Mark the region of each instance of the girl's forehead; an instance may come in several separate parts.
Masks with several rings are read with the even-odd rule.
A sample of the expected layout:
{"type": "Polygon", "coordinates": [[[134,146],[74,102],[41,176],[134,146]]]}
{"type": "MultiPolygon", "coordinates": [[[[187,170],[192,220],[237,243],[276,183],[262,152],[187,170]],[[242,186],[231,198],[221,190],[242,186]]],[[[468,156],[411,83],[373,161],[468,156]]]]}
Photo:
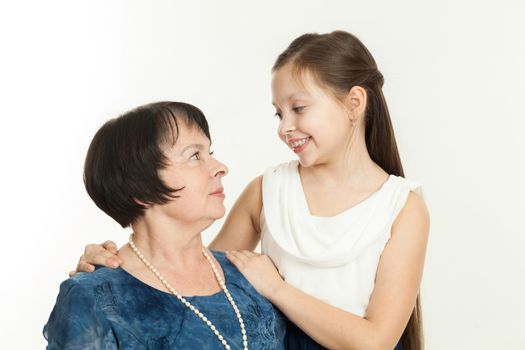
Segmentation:
{"type": "Polygon", "coordinates": [[[313,97],[324,95],[324,89],[319,84],[311,72],[305,69],[299,71],[290,67],[285,66],[274,72],[272,79],[272,86],[273,104],[278,104],[288,100],[313,97]]]}

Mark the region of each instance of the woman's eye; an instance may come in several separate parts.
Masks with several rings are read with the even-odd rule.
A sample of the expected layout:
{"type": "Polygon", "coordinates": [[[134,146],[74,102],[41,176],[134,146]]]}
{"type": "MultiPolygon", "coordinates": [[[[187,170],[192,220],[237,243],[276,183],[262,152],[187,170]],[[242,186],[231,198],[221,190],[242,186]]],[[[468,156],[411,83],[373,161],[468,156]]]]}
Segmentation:
{"type": "Polygon", "coordinates": [[[292,110],[296,113],[300,113],[304,110],[305,106],[295,106],[297,107],[293,107],[292,110]]]}
{"type": "Polygon", "coordinates": [[[277,112],[273,115],[276,117],[280,120],[282,119],[282,117],[280,113],[278,112],[277,112]]]}
{"type": "Polygon", "coordinates": [[[190,160],[200,160],[199,152],[197,152],[193,154],[190,158],[190,160]]]}

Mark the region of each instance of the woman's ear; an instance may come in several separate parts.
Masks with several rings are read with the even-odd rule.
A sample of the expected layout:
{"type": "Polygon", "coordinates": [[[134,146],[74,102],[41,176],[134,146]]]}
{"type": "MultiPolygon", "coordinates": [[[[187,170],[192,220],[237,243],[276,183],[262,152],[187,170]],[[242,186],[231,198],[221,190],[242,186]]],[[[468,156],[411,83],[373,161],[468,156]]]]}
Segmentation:
{"type": "Polygon", "coordinates": [[[350,89],[344,101],[345,105],[349,112],[349,117],[354,123],[360,119],[364,116],[366,110],[367,98],[367,92],[363,87],[359,86],[355,86],[350,89]]]}
{"type": "Polygon", "coordinates": [[[147,209],[151,207],[151,205],[147,203],[137,199],[138,198],[133,198],[136,203],[144,207],[144,209],[147,209]]]}

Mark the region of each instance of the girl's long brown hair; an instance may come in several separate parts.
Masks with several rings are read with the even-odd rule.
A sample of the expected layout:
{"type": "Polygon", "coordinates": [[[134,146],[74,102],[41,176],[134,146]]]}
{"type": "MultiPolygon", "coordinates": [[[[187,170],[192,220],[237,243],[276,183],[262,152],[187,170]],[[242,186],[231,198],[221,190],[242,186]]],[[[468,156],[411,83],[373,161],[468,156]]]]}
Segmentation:
{"type": "MultiPolygon", "coordinates": [[[[367,104],[365,118],[365,138],[368,151],[372,160],[389,174],[404,176],[403,170],[386,101],[382,91],[384,80],[372,55],[359,39],[347,32],[341,31],[336,31],[326,34],[305,34],[295,39],[284,52],[279,55],[271,71],[275,71],[284,66],[290,64],[299,71],[307,70],[315,76],[321,84],[329,88],[338,96],[343,97],[355,86],[359,86],[365,89],[367,93],[367,104]]],[[[404,350],[424,350],[420,300],[418,295],[414,309],[400,340],[404,350]]]]}

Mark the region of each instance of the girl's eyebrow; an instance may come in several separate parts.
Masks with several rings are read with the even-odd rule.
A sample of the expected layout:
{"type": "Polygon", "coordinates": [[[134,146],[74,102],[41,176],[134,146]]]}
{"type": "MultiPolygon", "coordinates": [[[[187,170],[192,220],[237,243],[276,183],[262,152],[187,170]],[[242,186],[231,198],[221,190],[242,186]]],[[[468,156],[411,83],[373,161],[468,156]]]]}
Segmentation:
{"type": "MultiPolygon", "coordinates": [[[[285,99],[286,100],[297,99],[309,97],[304,93],[302,92],[298,92],[296,93],[292,93],[288,95],[285,99]]],[[[273,101],[272,100],[272,105],[276,107],[277,107],[275,102],[273,101]]]]}

